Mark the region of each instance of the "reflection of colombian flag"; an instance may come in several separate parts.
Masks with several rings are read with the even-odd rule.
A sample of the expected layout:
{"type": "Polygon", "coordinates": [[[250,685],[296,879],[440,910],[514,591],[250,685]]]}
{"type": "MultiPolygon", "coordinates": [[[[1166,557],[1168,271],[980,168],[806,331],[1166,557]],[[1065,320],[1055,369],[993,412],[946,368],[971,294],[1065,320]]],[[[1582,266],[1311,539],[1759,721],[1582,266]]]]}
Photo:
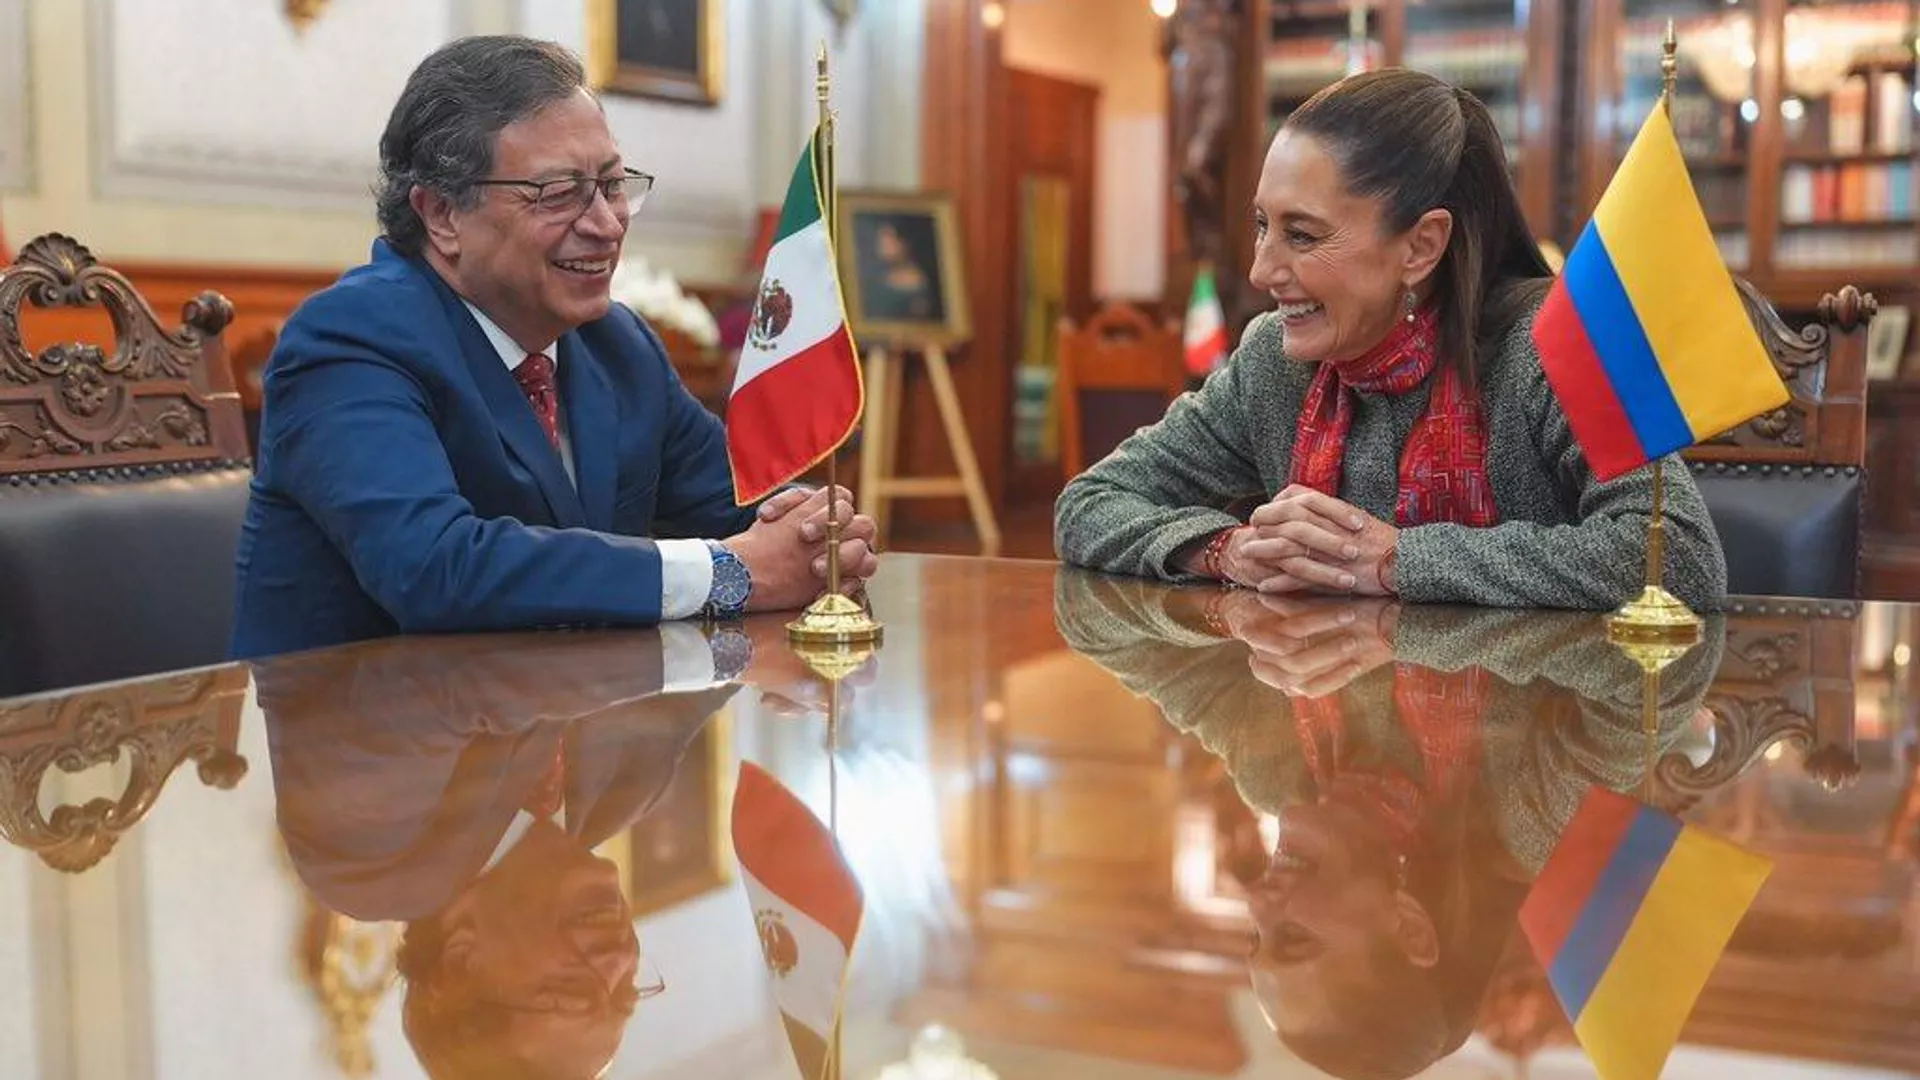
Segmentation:
{"type": "Polygon", "coordinates": [[[1594,788],[1588,794],[1525,901],[1520,914],[1522,928],[1602,1080],[1650,1080],[1658,1076],[1711,971],[1772,868],[1771,862],[1614,792],[1594,788]]]}
{"type": "Polygon", "coordinates": [[[1664,108],[1656,105],[1608,186],[1538,314],[1532,333],[1545,372],[1595,476],[1603,481],[1718,434],[1787,402],[1787,393],[1747,315],[1695,195],[1682,154],[1664,108]]]}

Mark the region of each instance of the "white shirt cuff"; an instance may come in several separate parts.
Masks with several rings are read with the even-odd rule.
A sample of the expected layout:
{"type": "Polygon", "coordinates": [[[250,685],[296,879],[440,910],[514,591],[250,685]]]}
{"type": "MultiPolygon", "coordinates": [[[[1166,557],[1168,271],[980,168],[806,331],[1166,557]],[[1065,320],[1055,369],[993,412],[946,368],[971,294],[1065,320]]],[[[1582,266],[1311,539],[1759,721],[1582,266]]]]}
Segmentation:
{"type": "Polygon", "coordinates": [[[663,653],[663,692],[671,693],[708,689],[716,684],[712,650],[704,634],[690,623],[676,622],[661,625],[660,629],[663,653]]]}
{"type": "Polygon", "coordinates": [[[696,615],[708,600],[712,583],[712,555],[705,541],[694,539],[656,540],[656,548],[661,561],[662,575],[661,619],[665,621],[684,619],[696,615]]]}
{"type": "Polygon", "coordinates": [[[492,869],[523,840],[527,832],[536,822],[536,817],[524,810],[518,810],[480,872],[484,874],[492,869]]]}

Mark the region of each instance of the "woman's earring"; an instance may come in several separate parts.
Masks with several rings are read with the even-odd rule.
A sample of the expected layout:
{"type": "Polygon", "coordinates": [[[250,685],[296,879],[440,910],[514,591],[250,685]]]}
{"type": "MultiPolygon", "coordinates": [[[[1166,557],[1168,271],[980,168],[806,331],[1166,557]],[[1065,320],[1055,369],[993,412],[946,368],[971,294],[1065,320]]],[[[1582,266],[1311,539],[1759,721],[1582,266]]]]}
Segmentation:
{"type": "Polygon", "coordinates": [[[1404,318],[1409,325],[1415,321],[1416,315],[1417,299],[1413,290],[1409,288],[1405,291],[1403,300],[1404,318]]]}

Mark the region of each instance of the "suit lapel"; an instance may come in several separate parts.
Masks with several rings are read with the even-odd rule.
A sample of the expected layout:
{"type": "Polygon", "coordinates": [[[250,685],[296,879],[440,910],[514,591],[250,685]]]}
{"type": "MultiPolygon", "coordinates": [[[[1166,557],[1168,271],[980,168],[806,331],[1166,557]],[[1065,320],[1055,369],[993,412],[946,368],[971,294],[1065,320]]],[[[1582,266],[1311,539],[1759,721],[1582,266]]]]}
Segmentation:
{"type": "Polygon", "coordinates": [[[559,342],[561,402],[566,412],[580,504],[583,508],[587,527],[603,531],[612,530],[617,487],[617,421],[612,391],[598,361],[577,332],[564,335],[559,342]]]}
{"type": "Polygon", "coordinates": [[[460,299],[442,284],[459,347],[509,451],[533,474],[558,528],[580,527],[585,522],[580,499],[569,480],[559,455],[548,440],[527,399],[500,356],[460,299]]]}

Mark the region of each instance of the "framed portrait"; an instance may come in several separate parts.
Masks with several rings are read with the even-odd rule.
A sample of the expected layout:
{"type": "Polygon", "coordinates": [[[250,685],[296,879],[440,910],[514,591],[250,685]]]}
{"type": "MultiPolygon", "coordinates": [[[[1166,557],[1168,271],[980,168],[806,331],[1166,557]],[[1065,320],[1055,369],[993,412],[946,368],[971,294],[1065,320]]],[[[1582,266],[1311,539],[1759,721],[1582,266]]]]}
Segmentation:
{"type": "Polygon", "coordinates": [[[711,107],[720,103],[723,80],[724,0],[589,0],[587,54],[590,80],[597,90],[711,107]]]}
{"type": "Polygon", "coordinates": [[[1867,375],[1870,380],[1890,380],[1899,378],[1905,355],[1911,316],[1910,309],[1900,305],[1887,305],[1880,307],[1868,326],[1867,349],[1867,375]]]}
{"type": "Polygon", "coordinates": [[[839,194],[837,253],[855,338],[863,342],[950,346],[970,338],[971,329],[961,244],[952,200],[943,194],[860,191],[844,191],[839,194]]]}
{"type": "Polygon", "coordinates": [[[712,716],[686,749],[681,764],[665,791],[636,823],[595,850],[617,864],[636,918],[650,915],[727,886],[733,881],[735,863],[729,826],[734,760],[732,749],[732,711],[730,707],[712,716]]]}

